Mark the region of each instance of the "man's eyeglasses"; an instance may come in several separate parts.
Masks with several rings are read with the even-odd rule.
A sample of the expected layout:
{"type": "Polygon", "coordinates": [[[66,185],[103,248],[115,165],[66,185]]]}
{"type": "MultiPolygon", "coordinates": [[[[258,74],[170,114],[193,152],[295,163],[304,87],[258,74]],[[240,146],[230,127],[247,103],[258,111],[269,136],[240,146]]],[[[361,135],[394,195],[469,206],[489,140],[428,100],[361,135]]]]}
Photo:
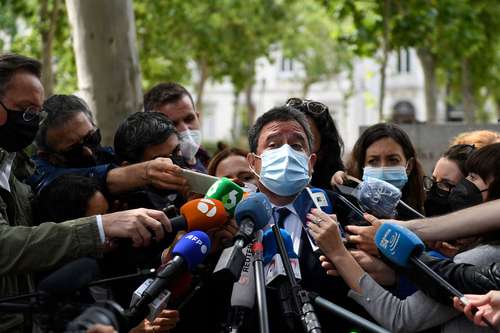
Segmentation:
{"type": "Polygon", "coordinates": [[[100,129],[98,128],[93,131],[87,134],[79,143],[72,146],[68,149],[65,151],[61,153],[64,154],[70,154],[74,153],[76,154],[80,152],[83,148],[84,147],[96,148],[100,143],[102,138],[101,136],[100,129]]]}
{"type": "Polygon", "coordinates": [[[42,119],[44,115],[44,114],[43,110],[39,107],[33,106],[29,106],[23,110],[15,110],[7,108],[4,103],[0,100],[0,104],[6,111],[11,112],[22,112],[23,114],[23,119],[25,122],[29,122],[35,119],[36,118],[42,119]]]}
{"type": "Polygon", "coordinates": [[[286,106],[290,106],[296,108],[302,109],[302,107],[304,107],[306,112],[308,112],[312,114],[319,115],[323,113],[328,109],[327,106],[322,103],[314,101],[303,99],[305,100],[298,98],[291,98],[286,101],[286,106]]]}
{"type": "Polygon", "coordinates": [[[442,196],[449,194],[449,192],[456,186],[445,182],[438,182],[434,179],[430,177],[426,176],[424,176],[423,180],[424,190],[427,191],[431,191],[432,187],[435,185],[439,191],[438,190],[438,194],[442,194],[442,196]]]}

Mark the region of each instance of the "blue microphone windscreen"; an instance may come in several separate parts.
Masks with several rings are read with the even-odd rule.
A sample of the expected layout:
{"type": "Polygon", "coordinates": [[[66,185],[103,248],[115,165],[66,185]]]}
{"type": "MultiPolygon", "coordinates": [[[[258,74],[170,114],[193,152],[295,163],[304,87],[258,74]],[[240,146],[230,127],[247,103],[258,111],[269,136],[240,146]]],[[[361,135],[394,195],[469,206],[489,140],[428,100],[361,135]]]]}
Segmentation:
{"type": "Polygon", "coordinates": [[[402,226],[384,222],[375,234],[375,243],[380,252],[389,260],[398,266],[407,267],[409,263],[409,258],[413,255],[420,255],[425,248],[424,244],[413,232],[402,226]]]}
{"type": "MultiPolygon", "coordinates": [[[[273,256],[278,252],[277,245],[274,234],[272,229],[268,229],[264,234],[262,243],[264,248],[263,259],[263,263],[266,264],[271,261],[273,256]]],[[[280,233],[282,237],[289,257],[292,258],[298,258],[297,254],[293,251],[293,241],[289,233],[284,229],[280,229],[280,233]]]]}
{"type": "Polygon", "coordinates": [[[312,193],[324,213],[331,214],[333,213],[333,207],[329,198],[326,192],[322,189],[313,187],[311,190],[312,193]]]}
{"type": "Polygon", "coordinates": [[[397,206],[402,195],[400,190],[392,184],[376,178],[370,177],[366,177],[362,183],[357,187],[359,195],[359,200],[361,204],[375,215],[379,217],[390,217],[395,215],[397,206]]]}
{"type": "Polygon", "coordinates": [[[210,240],[207,234],[202,231],[193,231],[184,235],[176,244],[173,249],[172,254],[181,256],[186,262],[189,270],[192,270],[203,261],[208,254],[210,250],[211,244],[210,240]]]}
{"type": "Polygon", "coordinates": [[[55,296],[68,296],[80,289],[86,286],[96,278],[99,273],[98,263],[95,259],[84,257],[69,263],[63,266],[49,275],[39,283],[38,288],[39,290],[55,296]]]}
{"type": "Polygon", "coordinates": [[[238,224],[240,224],[243,219],[248,218],[252,220],[255,224],[254,231],[259,230],[267,225],[272,215],[272,208],[270,202],[264,194],[259,192],[250,194],[247,198],[239,202],[236,208],[235,213],[235,217],[238,224]]]}

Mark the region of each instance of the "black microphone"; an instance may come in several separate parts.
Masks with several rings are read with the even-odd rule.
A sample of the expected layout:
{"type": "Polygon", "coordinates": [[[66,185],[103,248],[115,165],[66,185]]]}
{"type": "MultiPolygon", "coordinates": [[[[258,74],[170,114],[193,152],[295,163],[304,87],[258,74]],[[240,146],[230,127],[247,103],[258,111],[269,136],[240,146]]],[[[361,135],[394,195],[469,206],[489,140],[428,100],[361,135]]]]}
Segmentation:
{"type": "Polygon", "coordinates": [[[96,260],[94,259],[85,257],[78,259],[63,266],[49,275],[39,283],[38,288],[40,293],[51,296],[67,296],[88,285],[99,275],[99,268],[96,260]]]}

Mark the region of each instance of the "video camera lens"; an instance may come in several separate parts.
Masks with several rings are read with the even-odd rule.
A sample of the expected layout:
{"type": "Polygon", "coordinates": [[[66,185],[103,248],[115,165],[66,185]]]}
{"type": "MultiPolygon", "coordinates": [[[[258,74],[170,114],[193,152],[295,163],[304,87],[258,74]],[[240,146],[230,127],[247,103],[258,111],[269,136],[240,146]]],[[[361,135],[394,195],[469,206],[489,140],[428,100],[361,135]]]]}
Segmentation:
{"type": "Polygon", "coordinates": [[[89,307],[80,315],[68,324],[66,331],[67,333],[85,332],[92,326],[96,324],[108,325],[113,327],[119,332],[125,327],[125,318],[123,315],[123,307],[112,301],[105,301],[103,302],[99,302],[89,307]]]}

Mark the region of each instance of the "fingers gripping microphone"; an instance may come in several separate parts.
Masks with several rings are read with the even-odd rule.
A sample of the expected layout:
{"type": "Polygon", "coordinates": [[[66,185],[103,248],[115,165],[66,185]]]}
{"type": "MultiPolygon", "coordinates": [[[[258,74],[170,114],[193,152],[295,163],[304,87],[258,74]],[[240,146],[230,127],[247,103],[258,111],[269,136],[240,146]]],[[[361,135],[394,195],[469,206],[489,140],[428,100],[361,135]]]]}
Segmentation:
{"type": "Polygon", "coordinates": [[[239,203],[236,208],[235,213],[236,220],[239,226],[239,230],[234,237],[234,246],[227,248],[223,251],[217,264],[214,270],[215,278],[231,280],[235,282],[239,279],[240,273],[245,259],[242,250],[246,245],[252,241],[255,232],[261,229],[267,224],[271,217],[272,212],[272,208],[268,200],[264,194],[260,193],[252,193],[244,200],[239,203]]]}
{"type": "Polygon", "coordinates": [[[236,206],[242,200],[244,192],[242,188],[232,181],[225,177],[223,177],[217,181],[210,187],[205,196],[205,198],[214,199],[221,201],[228,214],[233,217],[236,206]]]}
{"type": "Polygon", "coordinates": [[[199,230],[206,231],[220,226],[226,222],[228,218],[226,211],[222,202],[220,200],[203,198],[192,200],[183,205],[180,210],[180,216],[170,219],[172,225],[173,233],[176,233],[181,230],[188,231],[199,230]]]}
{"type": "MultiPolygon", "coordinates": [[[[375,236],[375,242],[378,249],[386,258],[397,266],[408,267],[412,264],[416,266],[434,281],[452,295],[458,297],[463,304],[469,304],[468,299],[459,291],[435,272],[421,260],[419,258],[425,248],[424,243],[412,232],[405,227],[389,223],[385,223],[380,227],[375,236]]],[[[484,318],[482,319],[490,326],[489,321],[484,318]]]]}
{"type": "Polygon", "coordinates": [[[177,243],[172,251],[173,257],[157,274],[154,280],[146,287],[137,301],[129,310],[127,314],[132,323],[139,322],[148,314],[148,305],[171,283],[179,278],[181,274],[187,270],[191,271],[204,260],[208,253],[211,245],[208,235],[201,231],[194,231],[187,234],[181,239],[177,243]]]}

